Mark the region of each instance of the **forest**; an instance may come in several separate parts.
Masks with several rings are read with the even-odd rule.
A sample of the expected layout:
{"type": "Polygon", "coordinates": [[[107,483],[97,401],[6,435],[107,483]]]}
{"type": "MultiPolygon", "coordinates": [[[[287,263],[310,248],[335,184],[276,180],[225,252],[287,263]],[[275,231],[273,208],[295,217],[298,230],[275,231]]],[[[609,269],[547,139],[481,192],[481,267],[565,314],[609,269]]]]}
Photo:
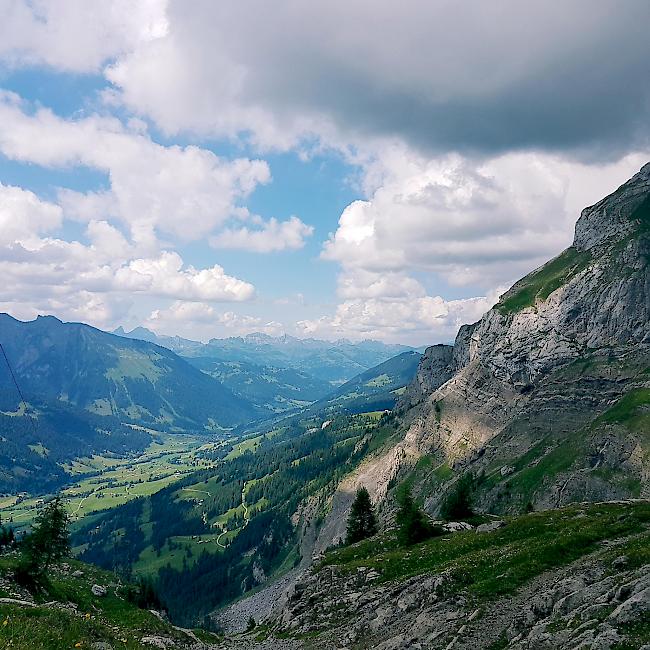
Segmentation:
{"type": "Polygon", "coordinates": [[[174,621],[184,625],[197,624],[205,614],[259,585],[259,575],[270,576],[281,567],[288,569],[299,561],[297,529],[290,520],[302,500],[313,495],[319,497],[324,514],[327,496],[334,490],[341,477],[349,472],[368,452],[377,448],[394,432],[390,418],[373,415],[339,416],[326,426],[315,427],[313,421],[296,422],[273,435],[263,436],[255,452],[249,450],[237,457],[226,459],[224,450],[215,450],[214,467],[191,474],[150,497],[138,499],[87,522],[74,536],[73,543],[83,549],[80,558],[131,577],[133,573],[148,572],[141,558],[185,549],[179,564],[171,561],[163,563],[156,578],[156,588],[174,621]],[[228,531],[229,543],[223,548],[203,543],[216,530],[228,531]],[[247,503],[248,517],[243,514],[242,501],[247,503]]]}

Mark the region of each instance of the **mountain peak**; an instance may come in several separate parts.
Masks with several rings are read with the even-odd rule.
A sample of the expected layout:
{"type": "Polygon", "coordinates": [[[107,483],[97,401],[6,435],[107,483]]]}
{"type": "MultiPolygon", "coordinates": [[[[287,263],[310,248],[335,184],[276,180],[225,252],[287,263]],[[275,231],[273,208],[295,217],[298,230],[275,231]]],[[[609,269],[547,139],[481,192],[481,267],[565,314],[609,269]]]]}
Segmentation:
{"type": "Polygon", "coordinates": [[[583,251],[591,249],[609,240],[617,241],[631,234],[638,226],[639,208],[650,203],[650,161],[642,167],[639,172],[612,193],[592,206],[585,208],[582,212],[575,229],[574,248],[583,251]]]}

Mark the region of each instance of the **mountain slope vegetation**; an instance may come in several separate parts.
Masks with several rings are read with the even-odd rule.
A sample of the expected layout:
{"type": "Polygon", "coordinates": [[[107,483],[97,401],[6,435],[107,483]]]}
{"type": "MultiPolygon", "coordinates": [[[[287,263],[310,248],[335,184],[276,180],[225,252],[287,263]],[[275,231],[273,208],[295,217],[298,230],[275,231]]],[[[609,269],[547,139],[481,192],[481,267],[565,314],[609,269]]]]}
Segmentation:
{"type": "Polygon", "coordinates": [[[328,413],[344,412],[351,413],[392,409],[407,385],[412,381],[417,369],[421,356],[417,351],[412,350],[400,354],[358,375],[341,386],[311,407],[310,411],[328,413]]]}
{"type": "Polygon", "coordinates": [[[84,560],[129,574],[133,571],[156,577],[160,595],[175,619],[186,624],[265,582],[275,573],[287,570],[301,562],[302,535],[314,535],[317,529],[317,511],[323,516],[327,509],[327,499],[342,477],[349,472],[368,454],[382,446],[394,432],[390,421],[374,415],[340,416],[323,428],[320,420],[308,419],[257,437],[216,455],[214,468],[192,474],[149,497],[131,502],[81,526],[74,537],[84,560]],[[299,515],[307,502],[311,504],[307,511],[299,515]]]}
{"type": "Polygon", "coordinates": [[[41,317],[29,322],[21,322],[6,314],[0,314],[0,337],[9,365],[0,357],[0,433],[3,443],[0,449],[0,490],[11,492],[35,489],[45,491],[65,479],[61,464],[81,457],[105,453],[118,454],[141,451],[152,440],[146,429],[172,432],[225,433],[242,424],[260,417],[262,412],[249,401],[237,395],[169,350],[150,343],[118,337],[82,324],[64,323],[52,317],[41,317]]]}

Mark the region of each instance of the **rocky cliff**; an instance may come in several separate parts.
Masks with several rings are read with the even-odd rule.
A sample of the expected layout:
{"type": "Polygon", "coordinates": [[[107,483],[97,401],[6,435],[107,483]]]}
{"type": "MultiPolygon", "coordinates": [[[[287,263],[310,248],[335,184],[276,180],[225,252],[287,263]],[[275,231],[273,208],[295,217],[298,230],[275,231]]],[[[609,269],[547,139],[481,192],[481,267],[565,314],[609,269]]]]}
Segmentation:
{"type": "Polygon", "coordinates": [[[478,323],[461,329],[451,352],[445,348],[443,366],[439,345],[426,351],[416,378],[399,405],[408,427],[402,446],[412,449],[408,456],[431,456],[433,466],[444,465],[456,470],[446,483],[429,475],[416,477],[430,509],[434,512],[440,496],[459,474],[470,469],[478,478],[477,497],[485,508],[515,511],[529,503],[541,507],[557,506],[575,500],[649,495],[650,356],[650,164],[607,198],[581,212],[572,247],[516,283],[478,323]]]}
{"type": "MultiPolygon", "coordinates": [[[[549,511],[572,503],[650,498],[650,163],[615,192],[580,214],[572,247],[516,283],[479,322],[461,327],[454,346],[435,345],[425,351],[415,378],[393,410],[403,433],[400,440],[372,458],[341,482],[312,548],[317,554],[341,538],[354,491],[360,485],[367,487],[379,509],[389,539],[394,491],[405,480],[432,516],[460,477],[471,474],[473,481],[473,508],[484,515],[514,515],[533,510],[549,511]]],[[[395,582],[381,578],[383,564],[396,558],[380,548],[375,576],[360,554],[341,572],[335,567],[296,575],[283,603],[270,614],[275,626],[297,636],[319,632],[315,647],[386,648],[611,648],[627,631],[623,604],[631,596],[648,604],[647,561],[613,579],[601,554],[552,572],[542,565],[536,578],[516,593],[477,607],[464,591],[452,596],[443,586],[446,563],[441,561],[433,578],[420,568],[395,582]],[[594,596],[582,601],[577,595],[585,590],[594,596]],[[530,601],[536,593],[542,604],[530,601]]],[[[479,552],[464,569],[467,578],[486,557],[479,552]]],[[[513,550],[501,547],[493,561],[513,550]]],[[[432,556],[444,559],[444,552],[431,548],[432,556]]],[[[412,560],[408,552],[399,557],[403,565],[412,560]]],[[[496,580],[520,571],[511,567],[496,580]]],[[[562,538],[564,523],[555,533],[562,538]]]]}

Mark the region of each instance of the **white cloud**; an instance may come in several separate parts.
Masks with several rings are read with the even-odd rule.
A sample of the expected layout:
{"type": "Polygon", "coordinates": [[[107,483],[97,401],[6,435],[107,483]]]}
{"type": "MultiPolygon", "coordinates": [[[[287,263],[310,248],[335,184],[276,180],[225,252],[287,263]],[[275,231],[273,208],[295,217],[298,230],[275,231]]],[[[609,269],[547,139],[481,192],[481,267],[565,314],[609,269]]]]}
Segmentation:
{"type": "Polygon", "coordinates": [[[61,70],[80,72],[98,72],[104,62],[154,39],[162,37],[167,33],[166,0],[117,0],[94,2],[83,0],[0,0],[0,58],[11,65],[19,66],[45,64],[61,70]]]}
{"type": "Polygon", "coordinates": [[[51,231],[59,227],[63,220],[63,212],[59,206],[51,203],[41,201],[35,194],[22,188],[4,185],[0,182],[0,244],[6,244],[21,241],[29,240],[41,233],[51,231]]]}
{"type": "Polygon", "coordinates": [[[154,240],[152,233],[157,230],[186,241],[198,239],[211,233],[238,212],[238,201],[245,198],[260,184],[270,181],[270,171],[265,161],[243,159],[225,160],[207,150],[194,146],[161,146],[139,132],[130,131],[118,120],[94,116],[67,122],[46,109],[41,109],[30,115],[18,97],[6,93],[0,96],[0,151],[10,159],[50,167],[64,168],[82,165],[103,171],[109,176],[110,189],[106,191],[82,193],[64,189],[60,191],[59,199],[67,215],[82,220],[117,218],[129,226],[134,238],[149,243],[154,240]]]}
{"type": "MultiPolygon", "coordinates": [[[[205,240],[218,248],[263,252],[301,248],[314,229],[295,217],[283,222],[250,217],[241,203],[271,177],[268,165],[262,160],[225,160],[198,146],[160,146],[147,133],[149,119],[165,133],[249,141],[260,149],[292,149],[305,156],[332,147],[361,168],[363,197],[346,208],[321,255],[339,265],[338,304],[330,315],[300,321],[305,331],[388,336],[446,336],[461,318],[470,318],[483,298],[454,301],[432,295],[463,284],[479,295],[521,276],[569,244],[579,208],[602,197],[647,161],[647,155],[630,154],[613,163],[581,164],[570,157],[610,161],[622,153],[647,148],[650,87],[646,70],[650,47],[646,30],[650,9],[646,0],[631,0],[623,13],[614,1],[575,0],[560,9],[548,3],[507,2],[501,7],[409,0],[398,13],[387,2],[255,3],[256,20],[250,20],[250,5],[196,0],[190,12],[182,0],[113,0],[95,4],[77,0],[0,0],[0,61],[9,66],[45,65],[64,71],[102,72],[113,86],[103,90],[104,109],[126,111],[124,121],[95,114],[68,121],[6,93],[0,96],[0,151],[11,160],[58,168],[88,167],[106,174],[107,188],[86,193],[61,188],[56,206],[16,187],[3,195],[13,214],[25,214],[21,222],[9,221],[0,237],[9,285],[78,314],[91,304],[104,319],[124,308],[127,292],[181,302],[198,323],[203,302],[250,299],[254,287],[229,275],[219,266],[196,270],[172,250],[175,242],[205,240]],[[65,218],[87,223],[86,243],[61,241],[52,236],[65,218]]],[[[244,329],[247,317],[233,315],[218,326],[244,329]]],[[[159,322],[183,324],[163,307],[159,322]]]]}
{"type": "Polygon", "coordinates": [[[414,152],[403,150],[398,153],[390,152],[375,165],[384,165],[381,173],[370,167],[369,174],[379,183],[368,200],[353,202],[343,211],[336,231],[324,245],[323,258],[339,262],[347,273],[340,284],[342,297],[346,297],[367,278],[368,291],[379,291],[377,282],[386,285],[401,274],[416,270],[441,275],[449,284],[469,284],[487,289],[514,280],[559,252],[571,243],[574,225],[581,207],[594,202],[626,179],[642,165],[646,155],[631,155],[614,164],[590,166],[539,153],[514,153],[487,160],[476,161],[456,155],[435,159],[420,158],[414,152]],[[356,280],[350,285],[352,270],[356,280]]]}
{"type": "Polygon", "coordinates": [[[344,337],[354,339],[376,338],[387,341],[419,343],[418,344],[453,340],[458,329],[463,323],[474,322],[495,303],[494,297],[486,297],[447,301],[438,296],[422,296],[399,298],[374,298],[355,300],[347,300],[339,304],[332,316],[324,316],[318,319],[304,320],[297,323],[298,331],[303,335],[330,338],[344,337]]]}
{"type": "Polygon", "coordinates": [[[516,153],[477,161],[456,155],[430,160],[400,146],[385,149],[382,156],[366,168],[365,183],[371,198],[351,203],[340,216],[338,228],[324,245],[322,257],[339,263],[338,296],[342,299],[330,315],[301,321],[298,328],[306,334],[323,336],[376,337],[394,341],[429,342],[452,339],[459,325],[478,319],[510,284],[569,245],[580,209],[597,201],[632,175],[647,159],[647,154],[632,154],[613,164],[587,165],[540,153],[516,153]],[[412,277],[415,273],[434,282],[441,277],[450,285],[469,285],[486,296],[453,301],[430,295],[421,282],[412,277]]]}
{"type": "Polygon", "coordinates": [[[0,184],[0,270],[3,280],[0,290],[0,308],[24,317],[31,317],[39,313],[54,313],[60,317],[88,322],[100,326],[109,326],[122,319],[138,300],[155,298],[191,301],[238,302],[250,300],[256,293],[252,284],[228,275],[219,265],[201,269],[186,265],[178,253],[164,250],[151,256],[139,256],[139,246],[129,241],[119,229],[104,221],[89,221],[85,234],[88,242],[66,241],[46,234],[62,225],[62,211],[59,206],[41,200],[34,194],[20,188],[0,184]]]}
{"type": "Polygon", "coordinates": [[[179,334],[204,340],[217,337],[245,335],[254,332],[261,332],[271,335],[278,335],[284,333],[284,326],[280,323],[252,316],[239,314],[231,311],[220,312],[213,305],[197,302],[176,301],[167,308],[154,310],[146,320],[145,325],[158,333],[172,335],[179,334]]]}
{"type": "Polygon", "coordinates": [[[264,253],[274,251],[301,249],[305,244],[305,239],[313,234],[314,228],[305,224],[298,218],[294,216],[287,220],[280,222],[274,218],[262,223],[260,229],[250,229],[246,227],[225,229],[210,240],[211,245],[216,248],[244,250],[264,253]]]}
{"type": "Polygon", "coordinates": [[[391,3],[359,2],[296,3],[289,1],[246,3],[193,2],[191,12],[183,0],[170,0],[163,22],[153,10],[154,24],[165,23],[167,28],[148,30],[146,38],[138,39],[104,71],[116,88],[111,98],[152,119],[169,134],[190,132],[229,137],[243,136],[262,147],[292,148],[312,138],[337,146],[362,143],[374,137],[394,136],[432,154],[453,150],[497,153],[514,149],[591,150],[604,157],[630,149],[648,137],[648,101],[650,89],[645,68],[650,48],[644,26],[650,18],[650,9],[644,0],[630,0],[622,12],[614,1],[572,0],[559,8],[551,3],[457,3],[408,0],[396,12],[391,3]]]}
{"type": "Polygon", "coordinates": [[[251,284],[225,274],[223,268],[217,265],[210,268],[198,270],[191,266],[184,270],[182,258],[176,253],[163,251],[159,257],[154,259],[135,259],[118,269],[115,274],[115,287],[121,290],[131,292],[143,292],[149,295],[182,298],[186,300],[231,301],[245,301],[253,297],[255,288],[251,284]]]}

